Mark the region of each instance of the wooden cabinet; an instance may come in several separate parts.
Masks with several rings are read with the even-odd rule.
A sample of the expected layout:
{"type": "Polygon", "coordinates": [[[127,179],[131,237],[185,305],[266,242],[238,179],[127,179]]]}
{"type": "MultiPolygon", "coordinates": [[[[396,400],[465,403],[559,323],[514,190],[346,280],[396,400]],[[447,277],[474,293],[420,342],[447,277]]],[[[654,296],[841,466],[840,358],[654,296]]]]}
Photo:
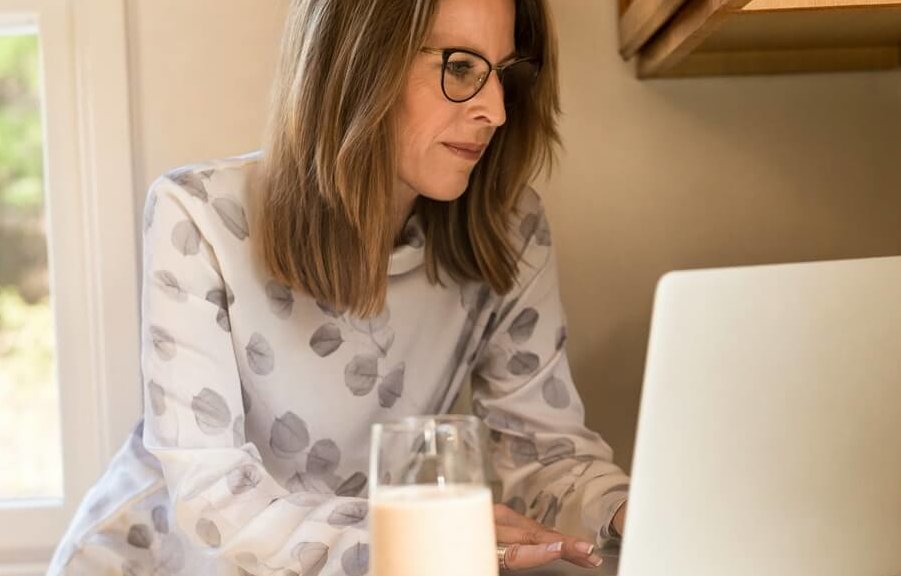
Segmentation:
{"type": "Polygon", "coordinates": [[[643,78],[689,76],[787,73],[887,69],[901,67],[901,0],[619,0],[620,16],[620,51],[625,59],[636,57],[638,75],[643,78]]]}

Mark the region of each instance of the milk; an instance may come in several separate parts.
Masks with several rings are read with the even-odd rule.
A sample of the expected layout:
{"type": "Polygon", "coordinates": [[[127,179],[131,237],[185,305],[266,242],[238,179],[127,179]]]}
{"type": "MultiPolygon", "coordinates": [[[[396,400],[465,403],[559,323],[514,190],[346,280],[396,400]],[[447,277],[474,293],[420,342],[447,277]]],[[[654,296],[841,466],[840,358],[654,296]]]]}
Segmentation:
{"type": "Polygon", "coordinates": [[[371,545],[373,576],[498,576],[498,564],[495,551],[495,535],[491,492],[486,486],[474,484],[458,484],[442,487],[429,485],[389,486],[379,487],[371,499],[370,508],[371,545]]]}

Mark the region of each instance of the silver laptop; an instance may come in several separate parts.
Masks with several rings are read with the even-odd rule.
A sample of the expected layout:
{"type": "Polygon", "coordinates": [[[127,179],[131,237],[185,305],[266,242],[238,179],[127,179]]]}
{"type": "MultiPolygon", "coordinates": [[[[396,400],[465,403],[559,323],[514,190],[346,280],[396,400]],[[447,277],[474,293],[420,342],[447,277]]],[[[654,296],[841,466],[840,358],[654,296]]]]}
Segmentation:
{"type": "Polygon", "coordinates": [[[901,576],[901,257],[677,272],[665,275],[657,287],[637,436],[629,510],[618,576],[901,576]]]}

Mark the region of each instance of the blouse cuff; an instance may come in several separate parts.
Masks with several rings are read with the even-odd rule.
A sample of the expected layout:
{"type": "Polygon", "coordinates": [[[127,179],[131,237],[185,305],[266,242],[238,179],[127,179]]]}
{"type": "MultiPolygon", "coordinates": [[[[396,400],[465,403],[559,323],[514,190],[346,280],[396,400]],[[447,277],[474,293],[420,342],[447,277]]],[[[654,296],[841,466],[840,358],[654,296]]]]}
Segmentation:
{"type": "Polygon", "coordinates": [[[621,540],[621,535],[617,533],[613,525],[613,520],[616,514],[626,502],[629,494],[618,491],[605,496],[601,503],[602,507],[606,512],[598,536],[599,545],[608,540],[613,540],[617,541],[621,540]]]}

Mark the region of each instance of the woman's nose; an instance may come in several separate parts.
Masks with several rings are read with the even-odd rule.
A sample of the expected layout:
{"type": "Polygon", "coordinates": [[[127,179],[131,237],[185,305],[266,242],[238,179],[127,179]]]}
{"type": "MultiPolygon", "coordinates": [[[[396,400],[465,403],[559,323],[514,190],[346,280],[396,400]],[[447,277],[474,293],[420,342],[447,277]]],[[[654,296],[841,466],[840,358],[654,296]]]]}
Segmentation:
{"type": "Polygon", "coordinates": [[[477,111],[480,118],[484,118],[493,126],[500,126],[504,124],[506,120],[506,115],[504,93],[504,89],[499,75],[493,71],[488,79],[486,84],[474,99],[478,105],[477,111]]]}

